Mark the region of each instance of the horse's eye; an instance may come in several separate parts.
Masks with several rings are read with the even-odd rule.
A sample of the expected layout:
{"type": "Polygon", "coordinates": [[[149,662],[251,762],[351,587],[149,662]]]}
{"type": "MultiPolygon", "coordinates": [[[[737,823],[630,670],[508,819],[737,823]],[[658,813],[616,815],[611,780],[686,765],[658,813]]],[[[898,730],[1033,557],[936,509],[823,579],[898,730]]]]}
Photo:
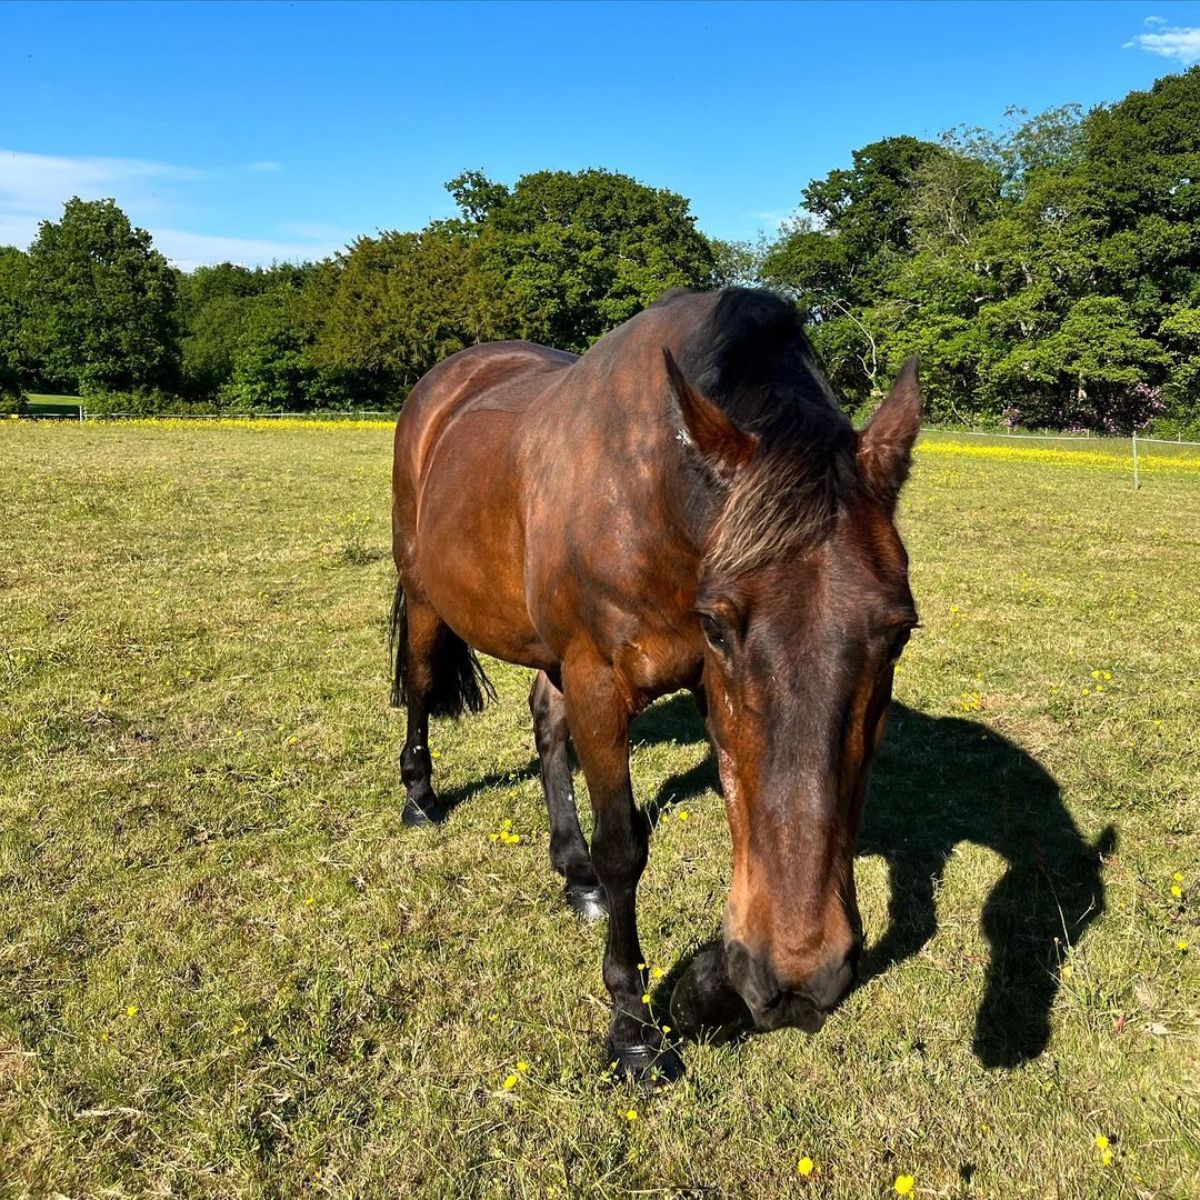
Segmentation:
{"type": "Polygon", "coordinates": [[[727,643],[724,635],[716,620],[710,614],[704,613],[700,615],[701,628],[706,640],[714,649],[724,652],[727,648],[727,643]]]}
{"type": "Polygon", "coordinates": [[[898,633],[893,640],[889,655],[890,662],[895,663],[900,657],[911,636],[911,629],[905,628],[898,633]]]}

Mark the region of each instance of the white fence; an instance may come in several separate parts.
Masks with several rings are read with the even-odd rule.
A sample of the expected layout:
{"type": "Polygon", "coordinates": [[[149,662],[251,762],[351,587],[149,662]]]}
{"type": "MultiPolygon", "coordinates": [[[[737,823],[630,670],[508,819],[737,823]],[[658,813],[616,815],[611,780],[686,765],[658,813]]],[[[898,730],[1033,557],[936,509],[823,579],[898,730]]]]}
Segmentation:
{"type": "Polygon", "coordinates": [[[925,426],[921,434],[945,434],[952,438],[957,437],[1043,443],[1073,443],[1080,449],[1089,444],[1097,449],[1112,450],[1119,449],[1128,454],[1134,490],[1139,488],[1141,479],[1141,456],[1145,447],[1191,448],[1200,451],[1200,442],[1149,437],[1133,432],[1128,438],[1092,434],[1085,432],[1078,434],[1026,433],[960,429],[941,426],[925,426]]]}

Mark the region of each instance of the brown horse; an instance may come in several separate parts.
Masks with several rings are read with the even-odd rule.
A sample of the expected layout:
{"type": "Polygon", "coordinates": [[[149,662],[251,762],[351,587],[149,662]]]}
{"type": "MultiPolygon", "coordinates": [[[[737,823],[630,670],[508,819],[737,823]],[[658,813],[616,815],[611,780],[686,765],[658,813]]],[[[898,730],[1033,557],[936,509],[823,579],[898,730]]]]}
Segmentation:
{"type": "Polygon", "coordinates": [[[869,758],[883,731],[895,662],[917,620],[893,513],[920,423],[921,400],[912,360],[861,435],[845,419],[788,302],[763,291],[731,289],[711,294],[671,293],[603,338],[581,357],[517,341],[483,345],[456,354],[428,373],[411,393],[395,432],[393,535],[399,581],[393,615],[396,702],[408,704],[407,736],[401,762],[409,824],[437,817],[427,742],[428,717],[479,710],[491,688],[470,648],[537,670],[530,700],[551,827],[550,856],[577,911],[609,913],[603,978],[614,1002],[609,1051],[624,1073],[642,1079],[676,1077],[682,1062],[649,1020],[634,896],[648,853],[649,825],[633,798],[629,769],[630,719],[654,698],[685,687],[697,694],[716,753],[733,843],[733,874],[719,963],[680,981],[691,1010],[737,993],[761,1029],[795,1024],[814,1032],[853,983],[862,940],[852,866],[869,758]],[[581,832],[572,789],[569,740],[584,771],[595,818],[590,850],[581,832]]]}

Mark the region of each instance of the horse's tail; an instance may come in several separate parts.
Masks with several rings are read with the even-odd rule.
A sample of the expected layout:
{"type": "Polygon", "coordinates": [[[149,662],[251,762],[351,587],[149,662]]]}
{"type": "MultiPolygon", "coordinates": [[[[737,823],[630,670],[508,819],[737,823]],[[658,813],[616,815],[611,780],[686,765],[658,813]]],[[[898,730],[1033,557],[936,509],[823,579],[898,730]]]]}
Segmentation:
{"type": "MultiPolygon", "coordinates": [[[[427,703],[427,713],[433,716],[458,717],[467,711],[480,712],[488,699],[496,699],[496,692],[476,655],[464,641],[444,625],[440,631],[431,666],[432,684],[427,703]]],[[[392,606],[389,634],[389,649],[392,666],[391,705],[398,707],[408,703],[407,673],[408,623],[406,600],[402,584],[397,583],[392,606]]]]}

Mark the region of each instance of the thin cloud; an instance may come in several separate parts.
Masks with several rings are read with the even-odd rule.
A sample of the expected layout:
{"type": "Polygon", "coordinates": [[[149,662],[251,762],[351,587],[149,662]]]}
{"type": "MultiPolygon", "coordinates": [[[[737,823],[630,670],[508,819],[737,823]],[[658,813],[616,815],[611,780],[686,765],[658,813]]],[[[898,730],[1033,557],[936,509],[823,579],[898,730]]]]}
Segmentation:
{"type": "MultiPolygon", "coordinates": [[[[292,222],[277,227],[283,237],[245,238],[195,232],[180,227],[188,210],[187,185],[224,178],[227,173],[140,159],[52,156],[0,148],[0,245],[28,246],[37,236],[40,221],[59,219],[63,204],[74,195],[89,200],[114,197],[135,223],[150,229],[156,248],[183,270],[227,260],[250,266],[281,262],[313,261],[329,256],[348,241],[344,231],[316,223],[292,222]]],[[[280,163],[254,163],[250,169],[267,171],[282,170],[280,163]]]]}
{"type": "Polygon", "coordinates": [[[1151,26],[1152,31],[1141,34],[1124,44],[1124,48],[1137,48],[1162,57],[1175,60],[1186,66],[1200,62],[1200,27],[1176,26],[1166,26],[1162,24],[1163,18],[1146,18],[1146,24],[1151,26]]]}
{"type": "Polygon", "coordinates": [[[265,160],[263,161],[257,161],[250,164],[250,170],[255,172],[268,173],[274,173],[282,171],[284,169],[282,164],[275,161],[265,160]]]}
{"type": "Polygon", "coordinates": [[[152,231],[156,247],[180,269],[188,271],[202,265],[229,262],[247,266],[267,265],[274,262],[295,262],[316,261],[330,256],[343,246],[345,240],[284,240],[243,238],[206,234],[171,228],[161,228],[152,231]]]}
{"type": "Polygon", "coordinates": [[[93,199],[131,190],[153,201],[149,194],[153,188],[169,182],[188,182],[206,178],[206,173],[197,169],[144,160],[95,157],[61,157],[0,149],[0,214],[11,217],[19,215],[44,217],[54,212],[72,195],[93,199]]]}

